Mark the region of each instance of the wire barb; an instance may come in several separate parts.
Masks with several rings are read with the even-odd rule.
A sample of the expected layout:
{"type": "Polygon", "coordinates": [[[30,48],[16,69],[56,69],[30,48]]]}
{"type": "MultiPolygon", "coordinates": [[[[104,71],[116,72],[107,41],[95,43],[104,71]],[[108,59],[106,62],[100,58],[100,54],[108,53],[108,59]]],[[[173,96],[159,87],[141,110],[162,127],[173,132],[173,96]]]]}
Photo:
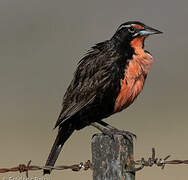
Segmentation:
{"type": "Polygon", "coordinates": [[[171,155],[169,155],[164,158],[156,158],[155,148],[152,148],[152,156],[148,158],[148,160],[143,159],[145,158],[141,158],[141,160],[138,160],[134,162],[134,166],[132,170],[132,172],[140,171],[141,170],[145,167],[153,167],[151,166],[156,165],[157,167],[161,167],[161,169],[164,169],[165,165],[168,164],[188,164],[188,160],[173,160],[167,161],[167,159],[169,159],[171,155]],[[134,167],[138,165],[139,165],[139,167],[134,167]]]}

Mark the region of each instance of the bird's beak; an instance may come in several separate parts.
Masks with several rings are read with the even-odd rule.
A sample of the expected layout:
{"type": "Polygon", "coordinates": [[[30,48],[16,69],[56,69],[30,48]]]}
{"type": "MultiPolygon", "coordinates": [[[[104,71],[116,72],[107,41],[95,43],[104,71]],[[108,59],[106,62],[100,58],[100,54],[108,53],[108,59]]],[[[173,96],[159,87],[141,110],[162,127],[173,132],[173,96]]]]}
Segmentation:
{"type": "Polygon", "coordinates": [[[139,32],[139,36],[146,36],[155,34],[159,34],[164,33],[160,31],[150,27],[145,27],[145,28],[140,30],[139,32]]]}

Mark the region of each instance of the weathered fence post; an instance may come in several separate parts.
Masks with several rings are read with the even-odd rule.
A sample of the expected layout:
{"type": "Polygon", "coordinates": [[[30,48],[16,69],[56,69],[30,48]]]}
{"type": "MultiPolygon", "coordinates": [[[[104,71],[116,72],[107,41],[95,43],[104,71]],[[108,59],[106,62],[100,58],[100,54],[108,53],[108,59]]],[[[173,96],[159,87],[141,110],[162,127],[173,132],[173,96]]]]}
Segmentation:
{"type": "Polygon", "coordinates": [[[134,159],[133,158],[133,143],[131,142],[127,139],[120,135],[115,135],[113,139],[106,135],[102,134],[95,134],[92,140],[92,153],[93,175],[93,180],[135,180],[135,173],[131,172],[131,170],[133,166],[134,159]]]}

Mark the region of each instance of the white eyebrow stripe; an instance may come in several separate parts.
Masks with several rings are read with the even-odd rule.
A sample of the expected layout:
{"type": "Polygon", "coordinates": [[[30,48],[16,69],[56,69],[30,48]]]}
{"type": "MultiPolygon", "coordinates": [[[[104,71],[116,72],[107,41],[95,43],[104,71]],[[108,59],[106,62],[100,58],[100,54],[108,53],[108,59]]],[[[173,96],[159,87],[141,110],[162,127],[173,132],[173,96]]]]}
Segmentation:
{"type": "Polygon", "coordinates": [[[119,28],[129,27],[133,26],[131,25],[133,24],[129,25],[123,25],[119,28]]]}
{"type": "Polygon", "coordinates": [[[133,26],[134,25],[136,24],[130,24],[128,25],[124,25],[120,26],[118,30],[122,28],[126,28],[124,27],[128,28],[133,26]]]}

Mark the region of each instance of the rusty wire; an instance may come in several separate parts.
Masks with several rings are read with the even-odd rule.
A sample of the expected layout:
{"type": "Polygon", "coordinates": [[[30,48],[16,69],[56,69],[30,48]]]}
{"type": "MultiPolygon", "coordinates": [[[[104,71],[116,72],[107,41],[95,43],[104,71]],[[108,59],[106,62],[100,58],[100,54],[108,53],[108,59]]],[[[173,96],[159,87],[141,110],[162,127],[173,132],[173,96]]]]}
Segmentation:
{"type": "Polygon", "coordinates": [[[141,170],[145,167],[152,167],[154,165],[158,166],[156,167],[161,167],[161,169],[164,169],[165,165],[170,164],[188,164],[188,160],[166,160],[169,159],[171,155],[169,155],[164,158],[156,158],[155,148],[152,148],[152,156],[148,158],[148,160],[143,159],[145,158],[141,158],[141,160],[138,160],[134,162],[134,163],[135,166],[139,165],[139,167],[134,167],[132,171],[136,172],[137,171],[141,170]]]}
{"type": "Polygon", "coordinates": [[[0,173],[12,172],[19,171],[20,173],[25,172],[26,172],[26,177],[28,177],[28,171],[45,170],[43,169],[48,170],[64,170],[69,169],[73,171],[79,171],[83,169],[84,170],[92,169],[92,165],[89,159],[87,162],[83,163],[82,161],[81,163],[68,166],[64,165],[60,166],[43,166],[29,165],[31,164],[31,160],[26,164],[28,165],[23,164],[19,164],[17,167],[9,168],[2,168],[0,169],[0,173]]]}
{"type": "MultiPolygon", "coordinates": [[[[79,171],[83,169],[84,170],[92,169],[92,164],[90,160],[89,160],[84,163],[82,161],[81,163],[68,166],[63,165],[61,166],[41,166],[31,165],[31,161],[28,162],[27,165],[23,164],[20,164],[16,167],[10,168],[2,168],[0,169],[0,173],[13,172],[19,171],[20,173],[25,172],[26,172],[26,177],[28,177],[28,171],[45,170],[43,169],[54,170],[64,170],[69,169],[73,171],[79,171]]],[[[188,164],[188,160],[166,160],[169,159],[170,155],[169,155],[164,158],[156,158],[155,148],[152,148],[152,156],[148,158],[148,160],[143,159],[145,158],[141,158],[141,160],[138,160],[134,161],[134,167],[130,170],[126,172],[135,172],[141,170],[145,167],[152,167],[153,165],[157,165],[155,166],[160,167],[163,169],[164,169],[165,165],[170,164],[188,164]],[[138,166],[140,167],[135,167],[138,166]]]]}

